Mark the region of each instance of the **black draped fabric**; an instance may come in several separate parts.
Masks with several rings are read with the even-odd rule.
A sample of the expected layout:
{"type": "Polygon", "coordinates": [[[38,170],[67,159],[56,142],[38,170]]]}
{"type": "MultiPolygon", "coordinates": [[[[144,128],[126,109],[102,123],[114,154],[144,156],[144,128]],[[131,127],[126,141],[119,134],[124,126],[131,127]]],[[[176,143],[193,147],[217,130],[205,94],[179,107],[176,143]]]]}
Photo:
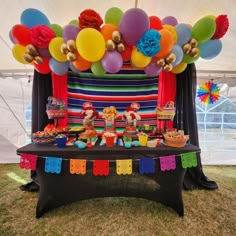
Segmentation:
{"type": "Polygon", "coordinates": [[[48,97],[53,95],[51,73],[47,74],[42,74],[38,73],[35,69],[34,74],[33,84],[32,95],[32,133],[35,132],[43,130],[46,125],[50,123],[53,123],[53,120],[49,120],[46,113],[46,106],[48,97]]]}
{"type": "MultiPolygon", "coordinates": [[[[39,131],[42,131],[47,124],[52,123],[53,123],[53,120],[49,120],[46,113],[46,106],[48,97],[53,95],[52,82],[51,73],[45,74],[41,74],[35,70],[34,73],[33,85],[32,92],[32,133],[39,131]]],[[[31,171],[31,179],[35,182],[39,184],[38,179],[38,177],[35,171],[31,171]]]]}
{"type": "MultiPolygon", "coordinates": [[[[177,129],[184,130],[186,134],[190,134],[190,143],[194,145],[199,147],[198,131],[197,122],[195,101],[196,93],[196,84],[197,86],[196,80],[197,78],[195,64],[189,64],[184,72],[177,74],[176,89],[176,114],[174,120],[174,125],[177,129]]],[[[217,184],[213,181],[211,181],[204,175],[202,166],[201,161],[200,153],[197,154],[198,162],[198,166],[194,168],[187,169],[184,179],[183,185],[184,189],[188,190],[199,189],[216,189],[218,188],[217,184]]]]}

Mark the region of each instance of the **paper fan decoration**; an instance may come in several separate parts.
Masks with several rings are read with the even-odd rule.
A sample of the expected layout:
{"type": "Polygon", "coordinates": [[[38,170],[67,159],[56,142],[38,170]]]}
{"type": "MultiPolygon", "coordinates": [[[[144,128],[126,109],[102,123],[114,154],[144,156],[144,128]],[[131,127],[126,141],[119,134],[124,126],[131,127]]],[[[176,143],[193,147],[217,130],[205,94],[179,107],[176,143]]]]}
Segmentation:
{"type": "Polygon", "coordinates": [[[197,96],[201,102],[205,103],[206,104],[213,104],[218,100],[220,95],[219,96],[220,90],[217,84],[213,83],[212,81],[208,81],[200,86],[197,92],[197,96]]]}

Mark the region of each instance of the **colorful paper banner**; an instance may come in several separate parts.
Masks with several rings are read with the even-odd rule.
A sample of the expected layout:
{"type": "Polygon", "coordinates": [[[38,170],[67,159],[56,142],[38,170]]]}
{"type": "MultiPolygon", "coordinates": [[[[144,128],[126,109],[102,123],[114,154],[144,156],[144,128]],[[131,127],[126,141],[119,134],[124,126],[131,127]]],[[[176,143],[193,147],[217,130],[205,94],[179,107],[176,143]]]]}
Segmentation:
{"type": "Polygon", "coordinates": [[[190,153],[185,153],[181,154],[181,160],[182,166],[183,168],[187,168],[196,167],[197,166],[197,162],[196,153],[194,152],[188,152],[190,153]]]}
{"type": "Polygon", "coordinates": [[[116,160],[116,173],[119,175],[123,174],[124,175],[128,174],[127,175],[133,174],[132,173],[132,160],[130,159],[126,159],[128,160],[116,160]]]}
{"type": "Polygon", "coordinates": [[[86,160],[74,159],[70,159],[70,173],[73,174],[80,174],[84,175],[86,172],[86,160]]]}
{"type": "Polygon", "coordinates": [[[139,162],[139,173],[142,174],[151,174],[155,173],[155,160],[151,158],[141,158],[139,162]]]}
{"type": "Polygon", "coordinates": [[[20,163],[20,168],[25,169],[34,170],[36,169],[37,157],[38,159],[37,155],[23,153],[21,154],[20,163]]]}
{"type": "Polygon", "coordinates": [[[176,162],[175,155],[170,155],[168,156],[164,156],[160,157],[160,167],[161,171],[165,171],[174,170],[176,169],[176,162]]]}
{"type": "Polygon", "coordinates": [[[96,176],[100,175],[101,176],[108,176],[109,174],[109,160],[94,160],[93,163],[93,174],[96,176]]]}
{"type": "Polygon", "coordinates": [[[46,157],[45,164],[45,172],[48,173],[54,173],[59,174],[61,173],[62,159],[63,158],[53,157],[46,157]]]}

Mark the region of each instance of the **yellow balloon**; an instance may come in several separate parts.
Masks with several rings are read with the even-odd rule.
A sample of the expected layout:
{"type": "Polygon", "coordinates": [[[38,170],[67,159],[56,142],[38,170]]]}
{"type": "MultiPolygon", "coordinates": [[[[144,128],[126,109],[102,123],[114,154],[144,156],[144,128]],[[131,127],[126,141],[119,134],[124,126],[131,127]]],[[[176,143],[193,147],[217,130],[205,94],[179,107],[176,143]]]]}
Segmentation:
{"type": "Polygon", "coordinates": [[[24,60],[23,55],[27,52],[26,47],[19,44],[15,44],[12,49],[12,53],[15,59],[19,62],[23,64],[30,64],[24,60]]]}
{"type": "Polygon", "coordinates": [[[170,25],[163,25],[163,28],[169,30],[171,33],[174,39],[174,44],[176,44],[178,37],[177,33],[174,26],[170,25]]]}
{"type": "Polygon", "coordinates": [[[49,44],[48,48],[51,55],[54,59],[60,62],[66,62],[67,60],[67,56],[63,53],[61,51],[61,46],[64,42],[64,39],[61,37],[56,37],[52,39],[49,44]]]}
{"type": "Polygon", "coordinates": [[[173,68],[171,71],[172,73],[177,74],[178,74],[184,71],[187,67],[187,63],[183,62],[181,62],[181,63],[174,67],[173,68]]]}
{"type": "Polygon", "coordinates": [[[104,38],[102,34],[100,32],[93,28],[83,28],[78,34],[76,40],[76,46],[79,53],[84,59],[90,62],[95,62],[100,60],[103,56],[105,52],[106,47],[104,38]]]}
{"type": "Polygon", "coordinates": [[[135,67],[139,68],[143,68],[147,66],[151,61],[152,57],[148,57],[144,55],[140,52],[136,49],[138,48],[134,48],[132,51],[131,56],[131,62],[135,67]]]}
{"type": "Polygon", "coordinates": [[[207,15],[209,16],[205,16],[214,20],[216,19],[216,16],[214,15],[207,15]]]}

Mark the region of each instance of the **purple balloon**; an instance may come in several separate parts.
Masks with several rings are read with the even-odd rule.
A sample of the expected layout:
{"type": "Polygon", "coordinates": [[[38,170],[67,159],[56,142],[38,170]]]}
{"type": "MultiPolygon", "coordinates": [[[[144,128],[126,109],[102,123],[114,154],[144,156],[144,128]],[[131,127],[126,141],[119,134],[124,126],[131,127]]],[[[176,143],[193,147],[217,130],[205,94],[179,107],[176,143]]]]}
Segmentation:
{"type": "Polygon", "coordinates": [[[162,67],[158,66],[156,62],[156,60],[152,60],[151,63],[144,68],[144,71],[147,75],[152,77],[155,76],[159,75],[159,74],[162,69],[162,67]]]}
{"type": "Polygon", "coordinates": [[[80,31],[78,26],[72,25],[68,25],[66,26],[65,26],[62,33],[62,37],[63,37],[65,42],[67,42],[69,40],[75,40],[79,32],[80,31]]]}
{"type": "Polygon", "coordinates": [[[103,67],[106,72],[111,73],[117,73],[121,68],[123,64],[123,60],[121,54],[115,50],[111,51],[107,51],[101,61],[103,67]]]}
{"type": "Polygon", "coordinates": [[[13,44],[16,44],[17,43],[14,39],[12,35],[12,32],[10,30],[9,34],[9,38],[13,44]]]}
{"type": "Polygon", "coordinates": [[[134,45],[149,28],[150,27],[150,23],[148,15],[141,9],[137,8],[131,8],[124,13],[120,20],[119,29],[124,41],[127,45],[134,45]]]}
{"type": "Polygon", "coordinates": [[[178,22],[176,18],[172,16],[168,16],[162,19],[162,25],[170,25],[174,26],[178,24],[178,22]]]}
{"type": "Polygon", "coordinates": [[[45,57],[46,57],[50,58],[51,56],[50,52],[49,52],[48,48],[37,48],[38,52],[40,55],[40,56],[45,57]]]}

